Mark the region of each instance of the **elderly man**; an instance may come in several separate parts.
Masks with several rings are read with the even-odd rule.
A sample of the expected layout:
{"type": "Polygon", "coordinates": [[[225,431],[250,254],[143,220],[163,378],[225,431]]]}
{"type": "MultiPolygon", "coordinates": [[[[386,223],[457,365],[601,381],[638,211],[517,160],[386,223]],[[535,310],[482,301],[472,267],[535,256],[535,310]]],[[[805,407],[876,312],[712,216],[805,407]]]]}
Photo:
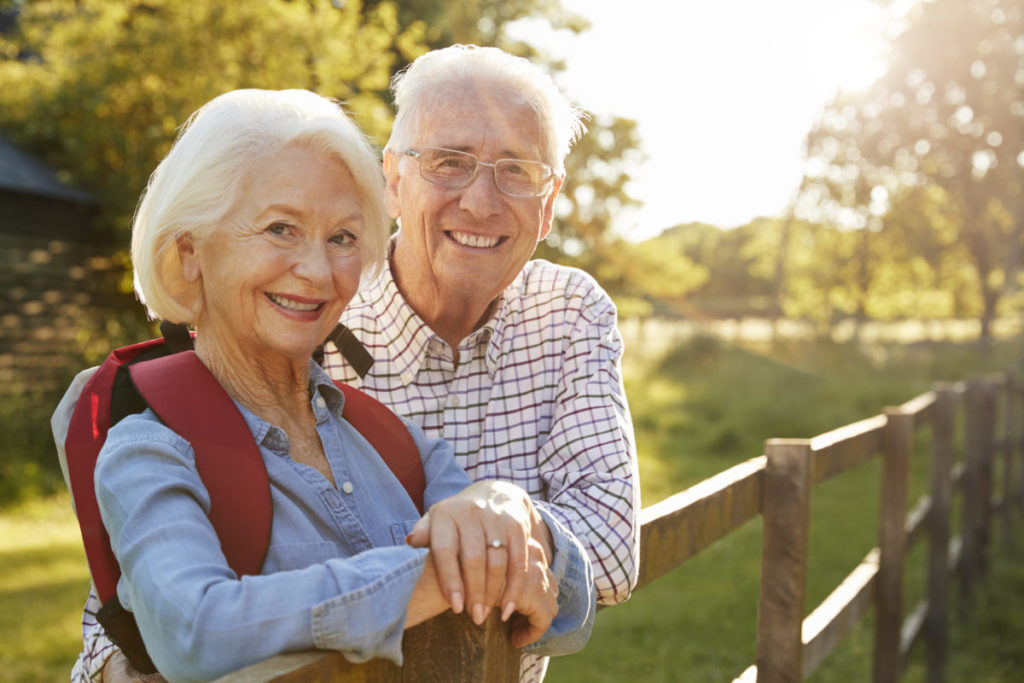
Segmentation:
{"type": "MultiPolygon", "coordinates": [[[[554,203],[564,179],[564,158],[582,129],[579,115],[540,68],[496,49],[456,46],[425,54],[394,81],[397,116],[384,156],[388,208],[401,227],[391,242],[389,268],[354,299],[340,320],[369,351],[375,362],[363,378],[329,343],[323,364],[332,376],[358,387],[422,426],[429,436],[444,436],[471,478],[508,480],[526,489],[540,506],[568,526],[589,552],[600,603],[613,604],[627,599],[637,575],[639,487],[632,429],[619,367],[622,350],[614,304],[588,274],[529,258],[551,229],[554,203]]],[[[83,627],[86,647],[72,675],[99,674],[111,648],[90,613],[98,606],[90,599],[83,627]]],[[[542,680],[547,659],[525,654],[521,680],[542,680]]],[[[455,575],[447,590],[453,609],[473,608],[455,575]]],[[[444,533],[442,520],[432,520],[430,533],[444,533]]]]}

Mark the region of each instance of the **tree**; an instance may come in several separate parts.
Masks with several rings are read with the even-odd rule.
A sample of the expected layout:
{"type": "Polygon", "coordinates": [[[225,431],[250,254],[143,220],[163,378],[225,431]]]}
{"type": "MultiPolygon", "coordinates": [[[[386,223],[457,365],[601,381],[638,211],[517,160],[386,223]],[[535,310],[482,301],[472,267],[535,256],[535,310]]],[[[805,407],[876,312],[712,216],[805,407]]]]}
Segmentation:
{"type": "Polygon", "coordinates": [[[226,89],[304,87],[343,100],[368,135],[379,140],[390,128],[391,115],[385,95],[395,58],[388,47],[407,38],[398,23],[396,6],[387,2],[364,14],[357,3],[297,2],[224,3],[160,0],[41,0],[22,6],[15,34],[0,41],[0,125],[9,135],[46,157],[72,182],[93,192],[101,200],[104,226],[123,243],[137,198],[155,164],[169,148],[177,129],[191,111],[226,89]]]}
{"type": "MultiPolygon", "coordinates": [[[[307,88],[342,100],[371,138],[382,146],[390,131],[392,116],[388,86],[392,75],[426,50],[458,41],[493,45],[542,60],[531,46],[506,36],[506,27],[515,20],[535,15],[572,30],[582,30],[586,22],[564,11],[557,0],[469,0],[455,4],[441,0],[268,0],[252,3],[224,3],[207,0],[43,0],[15,2],[0,0],[0,7],[17,11],[16,29],[0,38],[0,130],[60,169],[66,180],[96,194],[103,208],[101,225],[118,244],[125,245],[132,211],[148,176],[172,142],[178,127],[195,108],[224,91],[238,87],[307,88]]],[[[603,162],[613,168],[639,144],[629,122],[614,120],[594,125],[587,139],[600,142],[612,136],[614,145],[584,143],[583,165],[603,162]]],[[[593,206],[606,206],[589,226],[587,238],[607,232],[615,202],[629,202],[622,188],[628,176],[620,174],[615,181],[597,183],[592,187],[593,206]]],[[[574,197],[567,193],[560,201],[562,216],[575,214],[574,197]]],[[[572,180],[577,189],[590,181],[572,180]]]]}
{"type": "Polygon", "coordinates": [[[907,212],[890,212],[891,196],[913,197],[912,188],[936,187],[939,193],[930,196],[941,203],[957,235],[953,242],[964,245],[963,251],[926,250],[935,270],[949,270],[948,259],[953,252],[962,256],[973,273],[980,299],[981,341],[987,342],[1002,299],[1016,283],[1024,222],[1024,47],[1024,7],[1012,0],[934,0],[916,5],[904,32],[895,39],[889,71],[862,96],[843,94],[826,110],[808,142],[812,184],[827,203],[862,217],[860,229],[872,221],[877,231],[883,218],[888,231],[909,231],[907,212]]]}

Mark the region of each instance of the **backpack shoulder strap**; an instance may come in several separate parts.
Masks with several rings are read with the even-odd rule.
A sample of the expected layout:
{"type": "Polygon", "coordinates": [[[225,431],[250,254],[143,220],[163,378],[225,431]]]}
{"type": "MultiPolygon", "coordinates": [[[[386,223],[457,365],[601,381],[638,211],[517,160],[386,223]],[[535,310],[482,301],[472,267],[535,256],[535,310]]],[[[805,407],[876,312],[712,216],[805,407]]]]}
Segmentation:
{"type": "Polygon", "coordinates": [[[193,351],[183,351],[165,357],[133,364],[129,369],[133,385],[162,422],[192,444],[198,471],[210,496],[210,519],[229,565],[238,575],[259,574],[268,548],[273,515],[268,476],[262,457],[244,419],[230,397],[193,351]]]}
{"type": "Polygon", "coordinates": [[[91,573],[101,602],[105,602],[115,594],[120,570],[109,543],[109,539],[101,518],[96,499],[93,474],[98,456],[106,437],[111,421],[111,391],[119,368],[139,356],[156,351],[163,343],[163,339],[155,339],[112,351],[83,388],[72,413],[65,439],[65,448],[70,486],[91,573]]]}
{"type": "Polygon", "coordinates": [[[400,418],[382,403],[362,391],[341,382],[334,382],[345,396],[343,415],[370,443],[402,484],[419,511],[423,515],[423,498],[425,486],[425,478],[421,456],[410,433],[400,418]]]}

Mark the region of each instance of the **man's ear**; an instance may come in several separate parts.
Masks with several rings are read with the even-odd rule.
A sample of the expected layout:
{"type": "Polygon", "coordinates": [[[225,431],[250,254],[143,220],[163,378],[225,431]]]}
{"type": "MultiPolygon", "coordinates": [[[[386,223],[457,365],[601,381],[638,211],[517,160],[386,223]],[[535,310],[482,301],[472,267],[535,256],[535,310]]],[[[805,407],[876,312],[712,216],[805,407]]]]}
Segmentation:
{"type": "Polygon", "coordinates": [[[195,245],[191,234],[187,232],[177,236],[176,241],[176,246],[182,267],[182,276],[185,281],[189,283],[194,283],[200,280],[201,274],[201,270],[198,258],[195,249],[195,245]]]}
{"type": "Polygon", "coordinates": [[[399,168],[401,157],[392,150],[385,150],[383,161],[383,165],[386,181],[385,197],[387,210],[390,218],[397,221],[401,216],[401,205],[399,197],[399,193],[400,175],[399,168]]]}
{"type": "Polygon", "coordinates": [[[564,180],[563,178],[556,178],[554,182],[553,187],[545,201],[543,212],[542,223],[538,239],[540,241],[546,239],[551,230],[553,222],[553,210],[554,204],[564,180]]]}

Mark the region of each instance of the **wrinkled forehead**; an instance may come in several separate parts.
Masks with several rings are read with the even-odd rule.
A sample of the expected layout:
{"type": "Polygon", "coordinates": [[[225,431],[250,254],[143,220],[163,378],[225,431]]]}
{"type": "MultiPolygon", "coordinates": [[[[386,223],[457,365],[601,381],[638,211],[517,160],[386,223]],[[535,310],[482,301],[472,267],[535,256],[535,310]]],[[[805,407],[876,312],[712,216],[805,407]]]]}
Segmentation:
{"type": "Polygon", "coordinates": [[[415,138],[417,146],[442,146],[474,152],[493,150],[504,156],[549,160],[551,156],[546,133],[539,114],[529,100],[509,88],[472,81],[465,81],[441,86],[425,98],[414,123],[415,138]]]}

